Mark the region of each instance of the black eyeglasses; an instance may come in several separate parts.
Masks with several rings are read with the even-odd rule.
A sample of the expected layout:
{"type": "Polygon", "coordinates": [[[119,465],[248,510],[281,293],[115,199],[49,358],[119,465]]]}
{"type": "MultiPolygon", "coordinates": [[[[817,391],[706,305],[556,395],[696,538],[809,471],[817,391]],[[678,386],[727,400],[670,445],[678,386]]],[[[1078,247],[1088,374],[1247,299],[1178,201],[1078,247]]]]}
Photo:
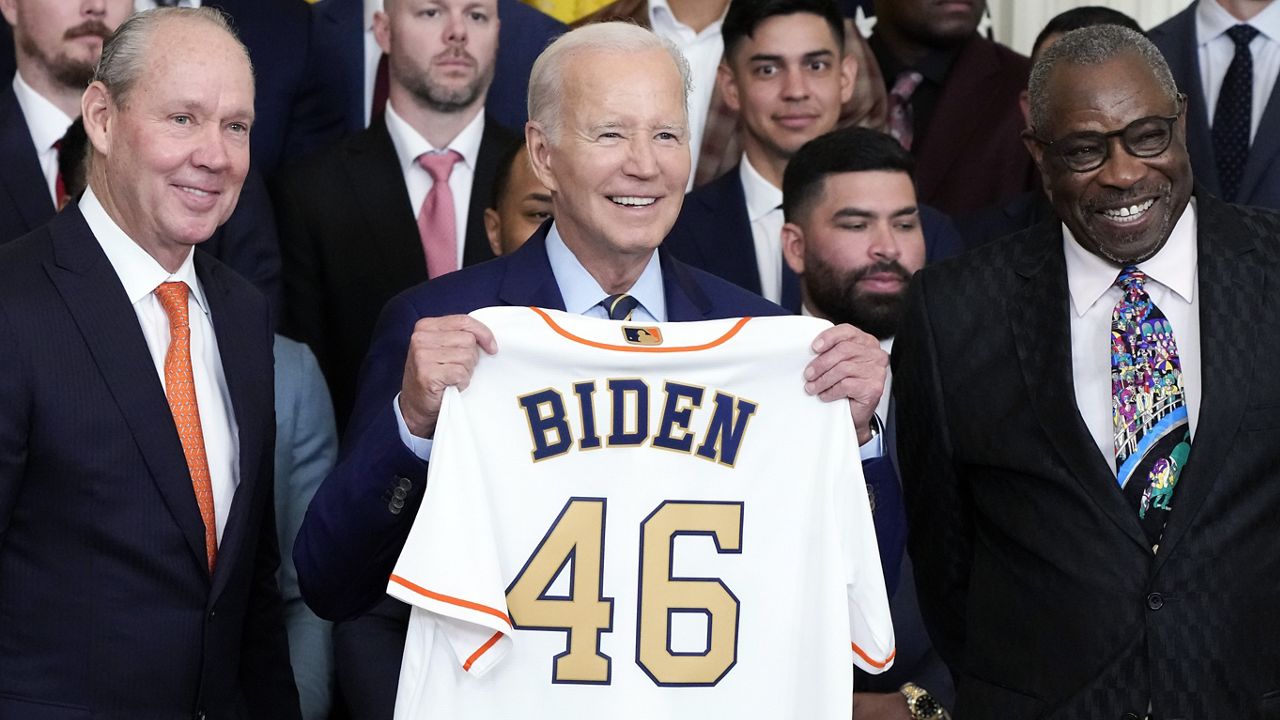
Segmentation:
{"type": "Polygon", "coordinates": [[[1185,107],[1186,96],[1180,93],[1178,97],[1178,112],[1171,116],[1150,116],[1135,120],[1122,129],[1108,133],[1088,132],[1074,133],[1052,141],[1046,141],[1032,134],[1032,138],[1059,159],[1068,170],[1080,173],[1092,171],[1102,166],[1109,157],[1111,137],[1119,137],[1126,152],[1137,158],[1150,158],[1165,152],[1171,143],[1173,135],[1173,124],[1181,115],[1185,107]]]}

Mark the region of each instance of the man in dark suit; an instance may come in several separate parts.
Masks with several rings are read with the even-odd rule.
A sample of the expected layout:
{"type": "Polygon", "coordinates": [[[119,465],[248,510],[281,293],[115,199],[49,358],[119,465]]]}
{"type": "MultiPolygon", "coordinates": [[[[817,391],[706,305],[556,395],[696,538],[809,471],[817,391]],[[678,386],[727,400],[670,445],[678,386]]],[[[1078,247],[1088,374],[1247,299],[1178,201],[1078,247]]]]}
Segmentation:
{"type": "MultiPolygon", "coordinates": [[[[551,191],[555,220],[512,254],[423,284],[397,296],[385,308],[361,374],[360,392],[338,467],[317,493],[299,534],[294,553],[304,597],[320,616],[341,620],[363,613],[385,596],[387,580],[422,500],[432,437],[445,387],[466,384],[480,352],[498,352],[488,328],[462,313],[493,305],[532,305],[601,317],[608,316],[603,302],[623,293],[635,303],[634,319],[681,321],[783,313],[781,308],[682,263],[658,248],[678,214],[690,168],[685,97],[687,68],[678,52],[648,31],[624,23],[602,23],[571,31],[551,46],[535,64],[530,95],[529,154],[539,180],[551,191]]],[[[883,383],[883,353],[871,337],[848,326],[836,326],[815,339],[816,356],[807,373],[806,390],[827,400],[849,401],[862,443],[874,441],[869,419],[883,383]]],[[[391,705],[399,664],[380,668],[390,679],[391,705]]]]}
{"type": "MultiPolygon", "coordinates": [[[[800,292],[796,277],[783,260],[781,248],[783,172],[792,155],[807,142],[836,128],[842,103],[850,97],[857,67],[852,57],[844,53],[846,25],[831,0],[773,0],[758,2],[733,1],[723,24],[726,48],[719,76],[721,92],[730,108],[741,116],[743,153],[739,164],[720,178],[690,193],[666,246],[680,259],[778,303],[795,313],[800,310],[800,292]]],[[[929,207],[921,211],[938,258],[959,250],[959,240],[949,219],[929,207]]]]}
{"type": "Polygon", "coordinates": [[[231,212],[249,165],[249,130],[253,116],[253,80],[246,53],[220,17],[207,11],[170,9],[134,16],[112,38],[82,105],[93,154],[86,196],[42,228],[0,250],[0,559],[0,717],[64,720],[89,717],[299,718],[275,575],[278,560],[273,514],[271,329],[266,300],[252,286],[217,261],[193,251],[231,212]]]}
{"type": "Polygon", "coordinates": [[[284,333],[311,345],[330,384],[340,431],[344,428],[354,400],[357,370],[368,347],[379,310],[397,293],[426,279],[492,258],[482,217],[500,158],[518,138],[485,113],[485,95],[493,76],[498,32],[495,0],[483,0],[479,6],[488,17],[482,22],[472,18],[473,7],[462,0],[448,0],[430,23],[415,17],[409,2],[392,0],[376,17],[378,38],[389,57],[389,104],[385,116],[365,131],[289,170],[273,186],[284,263],[284,333]],[[445,224],[427,222],[428,205],[442,192],[448,193],[452,211],[445,224]],[[424,161],[436,155],[455,160],[438,187],[424,161]],[[445,256],[429,257],[436,239],[445,242],[445,256]]]}
{"type": "Polygon", "coordinates": [[[1280,94],[1277,90],[1277,64],[1267,59],[1280,51],[1280,6],[1269,0],[1199,0],[1148,33],[1150,38],[1163,53],[1179,87],[1188,97],[1187,117],[1188,147],[1198,183],[1210,192],[1230,202],[1280,209],[1280,94]]]}
{"type": "MultiPolygon", "coordinates": [[[[83,148],[83,143],[71,142],[76,131],[83,140],[83,129],[76,121],[80,113],[80,98],[91,77],[105,38],[131,13],[133,5],[129,0],[73,5],[12,0],[0,4],[15,28],[19,40],[18,67],[11,85],[0,92],[0,155],[7,160],[0,164],[0,245],[25,235],[52,219],[60,203],[76,200],[82,188],[81,174],[86,155],[68,156],[76,148],[83,148]],[[81,172],[60,172],[65,168],[75,168],[81,172]]],[[[231,219],[200,247],[245,276],[274,300],[279,292],[280,260],[273,215],[265,185],[256,171],[250,171],[231,219]]]]}
{"type": "Polygon", "coordinates": [[[1280,636],[1277,514],[1280,510],[1280,382],[1265,359],[1280,350],[1280,337],[1266,330],[1280,319],[1280,298],[1271,292],[1280,262],[1280,217],[1270,211],[1227,205],[1193,184],[1183,104],[1167,65],[1154,45],[1131,30],[1108,25],[1071,31],[1044,53],[1030,76],[1032,124],[1025,135],[1058,218],[917,274],[893,351],[899,451],[920,600],[935,646],[957,675],[957,717],[976,720],[1026,718],[1271,718],[1280,710],[1280,650],[1263,639],[1280,636]]]}
{"type": "MultiPolygon", "coordinates": [[[[343,110],[346,132],[356,133],[372,124],[371,119],[381,114],[386,97],[377,93],[380,54],[372,44],[374,14],[383,9],[383,0],[324,0],[313,5],[319,61],[324,64],[320,72],[337,80],[331,87],[340,91],[332,101],[343,110]]],[[[567,29],[563,23],[519,0],[498,0],[498,14],[502,18],[496,67],[486,102],[486,110],[498,123],[510,128],[522,128],[527,118],[526,103],[529,71],[535,58],[554,38],[567,29]]]]}
{"type": "Polygon", "coordinates": [[[920,199],[955,217],[972,212],[1033,188],[1034,168],[1018,137],[1024,126],[1018,105],[1019,93],[1027,86],[1028,59],[977,34],[976,28],[986,8],[986,0],[963,3],[941,3],[930,0],[874,0],[876,25],[869,41],[889,92],[890,129],[915,156],[920,199]]]}

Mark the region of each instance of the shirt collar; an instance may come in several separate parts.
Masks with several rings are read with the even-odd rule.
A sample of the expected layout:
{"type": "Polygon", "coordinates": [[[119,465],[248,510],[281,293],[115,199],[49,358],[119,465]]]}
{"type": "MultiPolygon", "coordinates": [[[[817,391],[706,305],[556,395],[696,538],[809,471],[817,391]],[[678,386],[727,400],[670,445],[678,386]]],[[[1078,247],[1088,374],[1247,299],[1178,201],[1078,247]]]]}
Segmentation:
{"type": "Polygon", "coordinates": [[[417,158],[424,153],[437,152],[445,149],[454,150],[461,155],[463,164],[474,170],[484,129],[484,114],[483,110],[444,148],[436,148],[395,112],[393,106],[388,102],[385,112],[386,125],[403,171],[417,164],[417,158]]]}
{"type": "Polygon", "coordinates": [[[728,10],[728,4],[719,19],[710,24],[700,32],[694,33],[693,29],[678,19],[670,8],[668,0],[648,0],[648,14],[651,26],[659,35],[663,35],[663,31],[671,31],[682,30],[694,35],[695,38],[702,38],[707,36],[720,34],[724,18],[728,10]]]}
{"type": "Polygon", "coordinates": [[[383,0],[363,0],[363,7],[364,29],[367,31],[371,31],[373,27],[373,21],[375,13],[384,9],[383,0]]]}
{"type": "MultiPolygon", "coordinates": [[[[1195,16],[1198,45],[1202,46],[1218,38],[1232,27],[1243,23],[1221,6],[1217,0],[1203,0],[1198,3],[1195,16]]],[[[1280,3],[1272,3],[1247,22],[1270,40],[1280,40],[1280,3]]]]}
{"type": "MultiPolygon", "coordinates": [[[[545,243],[548,259],[567,312],[575,314],[584,314],[610,294],[604,291],[563,241],[557,226],[553,223],[548,233],[545,243]]],[[[641,275],[627,292],[657,321],[665,321],[666,315],[662,273],[658,254],[655,250],[641,275]]]]}
{"type": "MultiPolygon", "coordinates": [[[[1197,264],[1196,234],[1197,230],[1195,199],[1192,198],[1176,224],[1166,244],[1151,258],[1136,265],[1149,278],[1170,289],[1188,303],[1194,299],[1197,264]]],[[[1076,242],[1070,230],[1063,224],[1063,240],[1069,290],[1074,310],[1077,316],[1083,316],[1113,285],[1122,267],[1089,252],[1076,242]]]]}
{"type": "Polygon", "coordinates": [[[15,72],[13,82],[13,89],[28,128],[34,146],[38,153],[44,152],[64,137],[68,129],[74,122],[74,118],[69,117],[59,108],[25,82],[20,72],[15,72]]]}
{"type": "Polygon", "coordinates": [[[201,310],[208,316],[208,305],[194,268],[194,248],[189,253],[177,271],[171,274],[126,234],[109,215],[96,196],[92,188],[86,188],[78,206],[85,220],[120,280],[131,305],[135,305],[156,289],[163,282],[178,281],[186,283],[190,289],[190,297],[194,299],[201,310]]]}
{"type": "Polygon", "coordinates": [[[751,222],[755,222],[766,215],[780,208],[783,201],[783,194],[781,190],[770,183],[756,170],[744,153],[742,157],[740,174],[749,218],[751,222]]]}

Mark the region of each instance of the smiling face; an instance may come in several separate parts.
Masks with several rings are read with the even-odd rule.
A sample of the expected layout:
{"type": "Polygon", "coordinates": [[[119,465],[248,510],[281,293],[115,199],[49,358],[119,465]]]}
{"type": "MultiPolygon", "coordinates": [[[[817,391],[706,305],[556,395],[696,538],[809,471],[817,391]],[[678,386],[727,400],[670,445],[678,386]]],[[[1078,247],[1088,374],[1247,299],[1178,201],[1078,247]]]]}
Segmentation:
{"type": "Polygon", "coordinates": [[[249,166],[249,135],[253,118],[254,83],[249,63],[237,41],[204,20],[174,19],[158,23],[149,41],[141,74],[120,105],[99,81],[90,86],[83,99],[86,130],[94,147],[90,184],[111,217],[137,243],[169,270],[175,270],[193,246],[207,239],[232,213],[249,166]]]}
{"type": "Polygon", "coordinates": [[[589,270],[642,264],[667,235],[679,212],[690,171],[686,110],[682,78],[672,57],[662,49],[637,52],[580,51],[566,61],[563,79],[562,119],[557,128],[544,128],[536,122],[529,123],[527,134],[532,165],[541,182],[551,191],[556,225],[568,246],[589,270]]]}
{"type": "Polygon", "coordinates": [[[855,67],[853,59],[845,56],[836,36],[824,18],[806,11],[770,17],[759,24],[752,35],[742,40],[721,68],[720,80],[727,104],[740,114],[745,131],[743,138],[744,146],[757,169],[773,160],[783,164],[805,143],[833,129],[839,119],[840,107],[852,94],[855,67]]]}
{"type": "Polygon", "coordinates": [[[375,14],[374,33],[379,44],[389,57],[389,73],[395,85],[404,89],[413,101],[438,112],[460,112],[482,102],[492,80],[495,68],[499,25],[496,0],[393,0],[386,4],[386,11],[375,14]]]}
{"type": "Polygon", "coordinates": [[[101,54],[105,40],[133,11],[133,0],[0,0],[0,9],[14,29],[18,58],[24,73],[41,72],[64,86],[83,89],[92,78],[94,68],[101,54]]]}
{"type": "MultiPolygon", "coordinates": [[[[1120,265],[1144,261],[1156,254],[1166,241],[1191,196],[1192,172],[1185,144],[1185,116],[1180,116],[1174,125],[1172,141],[1164,152],[1149,158],[1134,157],[1123,148],[1119,137],[1109,139],[1107,159],[1100,167],[1087,172],[1073,172],[1041,144],[1029,139],[1026,143],[1042,173],[1046,192],[1060,217],[1083,248],[1120,265]]],[[[1153,116],[1171,116],[1178,113],[1178,102],[1164,91],[1153,72],[1138,54],[1124,54],[1100,65],[1080,66],[1065,63],[1053,70],[1047,88],[1049,127],[1034,129],[1040,138],[1053,141],[1078,132],[1113,133],[1137,119],[1153,116]]]]}

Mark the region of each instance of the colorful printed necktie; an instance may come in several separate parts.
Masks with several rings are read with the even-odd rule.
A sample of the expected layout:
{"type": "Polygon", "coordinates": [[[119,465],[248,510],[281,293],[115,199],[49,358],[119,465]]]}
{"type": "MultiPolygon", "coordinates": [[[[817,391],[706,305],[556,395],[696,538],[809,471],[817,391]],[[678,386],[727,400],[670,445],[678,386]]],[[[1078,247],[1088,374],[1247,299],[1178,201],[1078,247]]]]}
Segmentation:
{"type": "Polygon", "coordinates": [[[454,165],[463,158],[455,151],[450,150],[440,153],[424,153],[416,159],[419,165],[427,171],[433,182],[418,215],[418,225],[425,256],[429,279],[459,269],[458,259],[455,208],[453,195],[448,183],[454,165]]]}
{"type": "Polygon", "coordinates": [[[627,294],[623,293],[619,293],[607,297],[599,303],[602,306],[606,309],[611,320],[631,320],[633,311],[639,306],[639,301],[627,294]]]}
{"type": "Polygon", "coordinates": [[[1151,299],[1144,287],[1147,276],[1133,265],[1121,270],[1115,284],[1124,292],[1113,311],[1111,357],[1114,444],[1117,468],[1117,479],[1126,497],[1136,509],[1143,529],[1154,549],[1160,539],[1177,482],[1190,450],[1189,424],[1184,398],[1180,358],[1170,322],[1151,299]]]}
{"type": "Polygon", "coordinates": [[[191,333],[189,322],[188,303],[189,288],[184,282],[165,282],[154,291],[169,318],[171,336],[165,359],[165,390],[189,470],[196,499],[205,530],[205,541],[209,573],[214,573],[217,551],[216,520],[213,494],[194,382],[190,349],[191,333]]]}

